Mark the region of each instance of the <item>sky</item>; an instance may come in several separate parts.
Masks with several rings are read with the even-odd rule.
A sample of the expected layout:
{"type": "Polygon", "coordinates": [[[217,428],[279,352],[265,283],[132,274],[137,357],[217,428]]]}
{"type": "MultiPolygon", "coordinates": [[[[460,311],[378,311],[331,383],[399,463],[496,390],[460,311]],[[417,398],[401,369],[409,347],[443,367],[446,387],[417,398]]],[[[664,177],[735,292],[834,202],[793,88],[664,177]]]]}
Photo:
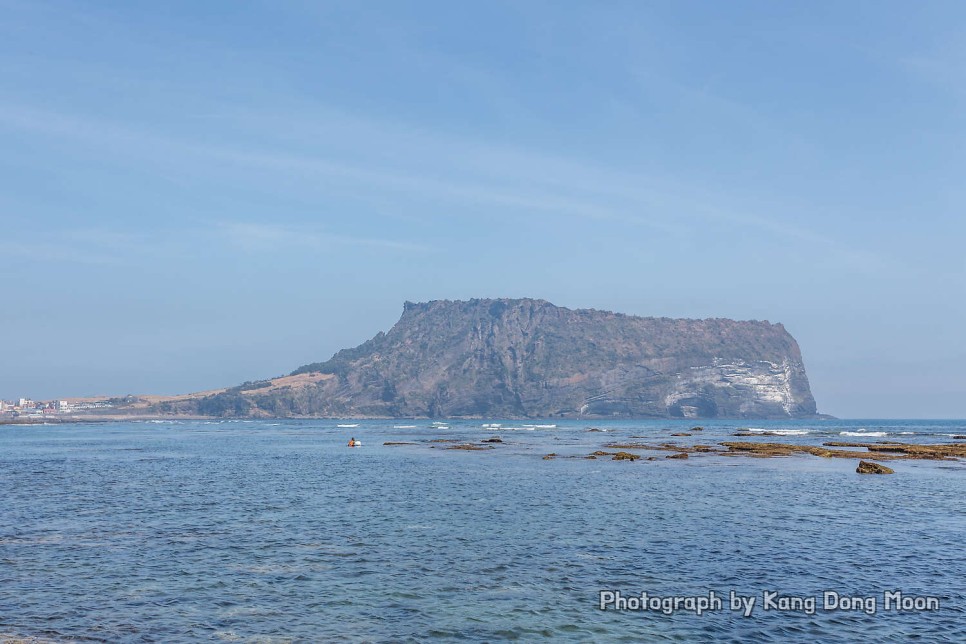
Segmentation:
{"type": "Polygon", "coordinates": [[[966,4],[959,2],[501,2],[61,2],[0,0],[0,398],[184,393],[280,375],[391,328],[406,301],[535,296],[569,308],[595,308],[647,316],[760,319],[783,323],[800,345],[819,411],[846,418],[966,418],[966,181],[966,4]]]}

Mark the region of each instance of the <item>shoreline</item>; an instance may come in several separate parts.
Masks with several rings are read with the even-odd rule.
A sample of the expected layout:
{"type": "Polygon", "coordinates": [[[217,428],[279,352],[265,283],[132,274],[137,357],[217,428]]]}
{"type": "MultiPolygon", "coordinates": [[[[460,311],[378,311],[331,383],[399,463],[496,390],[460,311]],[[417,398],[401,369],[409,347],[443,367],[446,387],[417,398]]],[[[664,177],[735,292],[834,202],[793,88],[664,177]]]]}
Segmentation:
{"type": "Polygon", "coordinates": [[[6,418],[0,419],[0,426],[22,426],[35,425],[39,426],[50,425],[77,424],[99,424],[115,422],[129,422],[155,420],[211,420],[216,417],[200,416],[161,416],[147,415],[143,416],[127,415],[99,415],[95,416],[82,416],[66,417],[62,416],[43,418],[30,417],[6,418]]]}
{"type": "MultiPolygon", "coordinates": [[[[835,440],[826,439],[818,443],[799,440],[792,442],[761,442],[761,438],[782,435],[767,431],[753,433],[741,431],[731,433],[729,437],[705,435],[703,427],[695,426],[688,429],[676,431],[672,426],[650,436],[630,436],[622,440],[608,440],[589,445],[586,452],[578,453],[565,448],[564,455],[552,452],[542,455],[543,460],[566,459],[652,461],[668,459],[685,460],[694,457],[714,456],[756,458],[805,458],[866,460],[892,462],[901,461],[966,462],[966,435],[948,435],[953,439],[944,443],[938,434],[933,443],[912,443],[883,440],[870,442],[835,440]],[[671,437],[691,438],[697,441],[676,441],[671,437]],[[759,440],[734,440],[738,438],[759,440]]],[[[22,418],[0,419],[0,426],[18,426],[33,427],[122,423],[239,421],[256,423],[274,420],[312,421],[365,420],[424,422],[429,419],[400,418],[384,419],[365,419],[340,417],[230,418],[187,415],[148,415],[138,416],[116,415],[91,415],[78,417],[22,418]]],[[[402,440],[385,440],[382,447],[438,447],[445,450],[505,452],[504,438],[511,445],[518,442],[507,438],[508,427],[503,430],[494,428],[485,430],[477,439],[466,435],[430,438],[422,434],[402,440]]],[[[583,431],[602,431],[594,426],[583,431]]]]}
{"type": "Polygon", "coordinates": [[[0,418],[0,424],[41,424],[151,420],[289,420],[333,420],[412,421],[455,421],[487,420],[495,418],[499,420],[527,422],[590,421],[663,421],[695,424],[705,422],[773,422],[830,421],[847,420],[824,414],[797,417],[741,417],[685,418],[661,416],[634,416],[620,417],[593,415],[571,416],[504,416],[496,417],[484,415],[449,416],[411,416],[407,417],[366,415],[298,415],[276,416],[267,415],[243,416],[220,416],[193,414],[118,413],[114,414],[87,414],[71,416],[0,418]]]}

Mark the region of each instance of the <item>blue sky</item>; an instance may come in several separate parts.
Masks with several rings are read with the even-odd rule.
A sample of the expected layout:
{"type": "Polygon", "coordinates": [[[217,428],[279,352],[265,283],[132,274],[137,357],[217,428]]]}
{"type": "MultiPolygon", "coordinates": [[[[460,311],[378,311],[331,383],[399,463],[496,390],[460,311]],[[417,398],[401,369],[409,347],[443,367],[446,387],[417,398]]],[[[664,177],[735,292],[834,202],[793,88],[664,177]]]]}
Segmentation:
{"type": "Polygon", "coordinates": [[[0,307],[0,397],[187,392],[285,373],[390,328],[407,300],[531,296],[563,305],[668,317],[723,317],[780,321],[799,339],[820,411],[847,417],[966,417],[966,258],[961,249],[966,233],[966,5],[959,2],[649,2],[246,2],[97,3],[0,0],[0,268],[5,296],[0,307]]]}

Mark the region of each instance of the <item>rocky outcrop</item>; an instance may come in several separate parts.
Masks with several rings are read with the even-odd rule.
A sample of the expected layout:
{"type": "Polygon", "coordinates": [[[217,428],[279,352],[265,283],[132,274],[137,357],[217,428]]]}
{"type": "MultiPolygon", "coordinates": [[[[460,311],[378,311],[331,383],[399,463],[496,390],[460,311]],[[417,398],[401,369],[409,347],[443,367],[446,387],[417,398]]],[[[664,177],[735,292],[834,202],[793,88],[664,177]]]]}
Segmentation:
{"type": "Polygon", "coordinates": [[[602,311],[565,309],[539,299],[483,299],[466,301],[436,301],[420,304],[406,303],[400,320],[389,330],[355,348],[341,351],[325,362],[305,365],[288,377],[309,377],[305,385],[230,391],[195,403],[200,408],[230,415],[424,417],[591,417],[774,418],[809,417],[816,412],[798,345],[780,324],[722,319],[693,320],[637,317],[602,311]]]}
{"type": "Polygon", "coordinates": [[[614,454],[612,460],[618,461],[621,460],[634,461],[640,459],[640,455],[622,451],[614,454]]]}
{"type": "Polygon", "coordinates": [[[862,460],[855,471],[860,474],[893,474],[895,470],[880,464],[862,460]]]}

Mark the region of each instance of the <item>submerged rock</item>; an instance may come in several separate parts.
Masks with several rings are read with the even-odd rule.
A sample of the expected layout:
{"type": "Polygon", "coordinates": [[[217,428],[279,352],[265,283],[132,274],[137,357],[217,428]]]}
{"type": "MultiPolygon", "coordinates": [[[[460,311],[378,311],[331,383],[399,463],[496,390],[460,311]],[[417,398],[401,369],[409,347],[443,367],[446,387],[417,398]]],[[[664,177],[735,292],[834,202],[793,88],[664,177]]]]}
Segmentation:
{"type": "Polygon", "coordinates": [[[627,460],[632,461],[640,459],[640,455],[630,453],[626,452],[618,452],[613,455],[612,460],[627,460]]]}
{"type": "Polygon", "coordinates": [[[937,444],[927,445],[899,443],[895,442],[867,443],[830,441],[822,444],[826,446],[864,447],[878,458],[904,458],[930,460],[945,460],[951,458],[966,458],[966,444],[937,444]]]}
{"type": "Polygon", "coordinates": [[[704,429],[703,427],[699,426],[694,426],[696,427],[692,427],[690,431],[703,431],[704,429]]]}
{"type": "Polygon", "coordinates": [[[688,453],[684,452],[668,455],[664,458],[669,459],[685,459],[689,458],[688,453]]]}
{"type": "Polygon", "coordinates": [[[494,438],[483,439],[481,442],[484,443],[503,443],[502,439],[494,437],[494,438]]]}
{"type": "Polygon", "coordinates": [[[549,453],[543,457],[543,460],[552,460],[558,455],[555,453],[549,453]]]}
{"type": "Polygon", "coordinates": [[[822,457],[857,458],[862,458],[869,455],[865,453],[830,449],[823,447],[785,443],[732,442],[724,442],[720,443],[729,450],[728,454],[742,454],[752,456],[765,457],[788,456],[796,454],[809,454],[822,457]]]}
{"type": "Polygon", "coordinates": [[[678,437],[684,437],[691,436],[692,434],[684,432],[680,432],[676,433],[672,433],[671,436],[678,437]]]}
{"type": "Polygon", "coordinates": [[[862,474],[892,474],[895,472],[890,468],[874,462],[861,460],[855,472],[862,474]]]}

